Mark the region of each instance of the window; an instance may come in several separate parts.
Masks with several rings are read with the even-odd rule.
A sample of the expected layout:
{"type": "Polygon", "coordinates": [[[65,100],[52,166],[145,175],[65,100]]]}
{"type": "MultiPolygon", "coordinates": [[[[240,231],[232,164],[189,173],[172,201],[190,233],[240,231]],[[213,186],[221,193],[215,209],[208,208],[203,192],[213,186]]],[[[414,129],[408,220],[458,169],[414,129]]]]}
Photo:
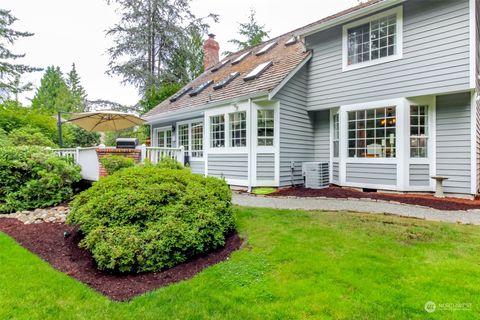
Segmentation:
{"type": "Polygon", "coordinates": [[[217,115],[219,116],[214,116],[210,117],[210,130],[211,140],[210,138],[212,148],[216,148],[225,147],[225,119],[224,115],[217,115]]]}
{"type": "Polygon", "coordinates": [[[257,146],[273,146],[274,142],[274,110],[257,110],[257,146]]]}
{"type": "Polygon", "coordinates": [[[222,68],[224,66],[231,61],[230,60],[230,59],[226,60],[225,60],[215,66],[211,69],[211,72],[215,72],[222,68]]]}
{"type": "Polygon", "coordinates": [[[183,125],[178,125],[178,132],[179,146],[183,146],[188,152],[189,148],[189,125],[187,124],[181,124],[183,125]]]}
{"type": "Polygon", "coordinates": [[[403,23],[403,8],[399,6],[388,11],[360,21],[344,26],[344,41],[343,45],[344,65],[344,70],[356,65],[363,66],[392,60],[401,57],[402,53],[403,23]]]}
{"type": "Polygon", "coordinates": [[[203,122],[193,122],[191,125],[191,131],[192,139],[191,137],[192,142],[191,153],[192,157],[203,157],[203,122]]]}
{"type": "Polygon", "coordinates": [[[157,133],[157,147],[166,148],[171,148],[172,146],[172,130],[170,129],[165,129],[163,130],[158,130],[157,133]]]}
{"type": "Polygon", "coordinates": [[[339,114],[337,114],[333,115],[333,156],[335,157],[339,157],[339,114]]]}
{"type": "Polygon", "coordinates": [[[191,90],[192,90],[192,87],[187,87],[183,89],[175,94],[170,98],[170,102],[174,102],[180,99],[180,98],[191,90]]]}
{"type": "Polygon", "coordinates": [[[267,44],[259,50],[256,54],[258,56],[263,54],[267,52],[274,47],[277,43],[275,40],[274,42],[272,42],[268,44],[267,44]]]}
{"type": "Polygon", "coordinates": [[[428,106],[424,105],[421,106],[417,105],[411,105],[410,108],[410,157],[415,158],[426,158],[428,155],[427,151],[428,141],[428,106]]]}
{"type": "Polygon", "coordinates": [[[203,83],[194,89],[193,90],[189,95],[192,97],[196,96],[213,83],[213,80],[210,80],[203,83]]]}
{"type": "Polygon", "coordinates": [[[220,89],[226,86],[231,82],[237,77],[241,74],[238,72],[234,72],[232,73],[231,73],[225,78],[214,85],[213,89],[216,90],[220,89]]]}
{"type": "Polygon", "coordinates": [[[230,147],[246,147],[246,112],[244,111],[242,112],[238,112],[229,114],[230,132],[230,147]]]}
{"type": "Polygon", "coordinates": [[[258,77],[267,69],[273,64],[272,61],[268,61],[263,63],[262,63],[253,69],[249,74],[244,77],[244,81],[252,80],[258,77]]]}
{"type": "Polygon", "coordinates": [[[382,107],[382,108],[363,110],[348,112],[348,157],[373,158],[392,158],[396,156],[396,120],[395,107],[382,107]]]}
{"type": "Polygon", "coordinates": [[[238,64],[240,62],[244,59],[249,55],[251,54],[251,51],[248,51],[244,53],[236,58],[232,63],[232,65],[238,64]]]}

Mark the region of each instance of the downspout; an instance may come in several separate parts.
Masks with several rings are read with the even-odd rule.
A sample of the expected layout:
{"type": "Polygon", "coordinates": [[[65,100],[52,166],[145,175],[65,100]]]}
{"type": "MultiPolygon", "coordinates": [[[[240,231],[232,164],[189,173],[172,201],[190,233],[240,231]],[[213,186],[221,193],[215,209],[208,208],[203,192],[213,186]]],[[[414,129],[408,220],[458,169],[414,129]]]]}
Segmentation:
{"type": "Polygon", "coordinates": [[[249,110],[250,118],[249,116],[250,122],[250,126],[248,126],[249,130],[249,135],[248,156],[248,192],[250,193],[252,190],[252,172],[253,143],[252,135],[253,127],[253,123],[252,118],[253,120],[252,105],[252,100],[250,97],[248,100],[249,106],[249,110]]]}

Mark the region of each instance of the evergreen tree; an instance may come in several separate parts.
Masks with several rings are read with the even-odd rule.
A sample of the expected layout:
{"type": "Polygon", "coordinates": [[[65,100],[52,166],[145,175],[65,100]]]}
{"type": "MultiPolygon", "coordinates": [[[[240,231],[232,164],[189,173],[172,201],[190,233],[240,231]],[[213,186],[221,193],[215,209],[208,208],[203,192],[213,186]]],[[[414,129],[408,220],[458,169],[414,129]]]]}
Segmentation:
{"type": "MultiPolygon", "coordinates": [[[[256,18],[256,13],[254,9],[251,9],[248,21],[243,23],[239,23],[239,29],[238,34],[244,38],[243,40],[236,39],[232,39],[227,42],[237,45],[237,50],[241,50],[255,46],[261,43],[269,37],[269,31],[265,31],[265,25],[260,25],[256,18]]],[[[233,53],[228,51],[224,53],[227,55],[233,53]]]]}
{"type": "Polygon", "coordinates": [[[73,63],[71,71],[67,74],[66,83],[72,95],[73,101],[74,106],[72,111],[81,112],[85,111],[87,98],[87,95],[83,87],[80,82],[80,77],[77,73],[75,63],[73,63]]]}
{"type": "Polygon", "coordinates": [[[75,101],[64,79],[61,71],[59,67],[49,66],[46,70],[41,80],[41,85],[37,90],[35,96],[32,101],[32,108],[48,113],[53,114],[59,111],[66,112],[75,111],[75,101]]]}
{"type": "Polygon", "coordinates": [[[42,70],[23,64],[19,64],[12,62],[17,59],[22,58],[26,55],[24,54],[17,54],[12,52],[8,47],[14,45],[15,41],[21,38],[33,36],[33,33],[27,32],[22,32],[11,29],[11,25],[18,20],[8,10],[0,9],[0,101],[10,98],[11,93],[12,94],[17,97],[19,93],[26,91],[31,90],[31,83],[22,84],[20,80],[21,74],[42,70]]]}
{"type": "MultiPolygon", "coordinates": [[[[107,35],[114,37],[114,46],[108,50],[110,61],[108,75],[120,75],[123,79],[123,83],[133,84],[137,87],[142,95],[152,87],[158,87],[165,82],[175,82],[180,83],[185,81],[185,74],[190,74],[192,70],[197,70],[202,67],[197,65],[200,61],[191,59],[194,66],[184,63],[183,58],[180,64],[176,64],[176,56],[188,56],[184,48],[189,48],[187,39],[191,37],[193,31],[203,33],[208,27],[204,19],[196,18],[190,9],[190,0],[106,0],[118,4],[121,19],[119,23],[107,31],[107,35]],[[178,72],[182,67],[190,70],[183,72],[178,72]]],[[[217,22],[217,15],[209,15],[213,20],[217,22]]]]}

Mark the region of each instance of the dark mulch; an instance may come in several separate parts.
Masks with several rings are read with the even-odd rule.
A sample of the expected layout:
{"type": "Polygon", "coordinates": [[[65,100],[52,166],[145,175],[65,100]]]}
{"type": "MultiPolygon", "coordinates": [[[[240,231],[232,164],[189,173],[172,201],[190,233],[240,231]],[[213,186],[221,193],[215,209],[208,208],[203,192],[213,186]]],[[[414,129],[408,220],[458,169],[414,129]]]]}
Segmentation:
{"type": "Polygon", "coordinates": [[[392,194],[377,192],[363,192],[358,190],[347,188],[343,188],[335,186],[331,186],[323,189],[311,189],[300,187],[294,187],[281,189],[269,196],[285,196],[308,197],[348,198],[355,198],[359,199],[364,198],[368,198],[377,200],[394,201],[407,204],[418,205],[446,211],[460,210],[479,209],[480,207],[480,200],[473,200],[454,198],[449,197],[445,198],[436,198],[431,195],[411,194],[392,194]]]}
{"type": "Polygon", "coordinates": [[[0,231],[4,232],[14,238],[23,246],[51,264],[55,268],[84,283],[114,300],[124,301],[141,294],[169,284],[191,278],[196,274],[207,267],[227,259],[231,253],[241,247],[242,241],[238,234],[234,234],[227,239],[225,247],[215,252],[197,258],[162,272],[129,275],[113,274],[97,270],[90,253],[77,247],[82,236],[72,227],[64,224],[45,223],[25,225],[16,219],[0,218],[0,231]],[[66,240],[63,235],[65,231],[72,233],[66,240]]]}

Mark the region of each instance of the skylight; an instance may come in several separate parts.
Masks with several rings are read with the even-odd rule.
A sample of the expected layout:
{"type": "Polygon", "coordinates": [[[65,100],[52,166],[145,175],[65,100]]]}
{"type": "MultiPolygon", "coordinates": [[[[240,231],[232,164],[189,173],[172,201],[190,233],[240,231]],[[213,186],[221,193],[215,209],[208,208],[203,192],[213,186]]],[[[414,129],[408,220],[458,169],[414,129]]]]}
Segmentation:
{"type": "Polygon", "coordinates": [[[192,87],[187,87],[178,92],[170,98],[170,102],[174,102],[181,98],[184,95],[192,89],[192,87]]]}
{"type": "Polygon", "coordinates": [[[203,91],[206,88],[213,83],[213,80],[210,80],[203,83],[194,89],[189,95],[192,97],[197,95],[203,91]]]}
{"type": "Polygon", "coordinates": [[[251,54],[251,51],[248,51],[244,53],[235,59],[232,63],[232,65],[238,64],[240,62],[249,55],[251,54]]]}
{"type": "Polygon", "coordinates": [[[294,36],[292,36],[285,44],[285,46],[289,46],[295,44],[297,42],[297,38],[294,36]]]}
{"type": "Polygon", "coordinates": [[[252,80],[258,77],[268,68],[273,64],[272,61],[268,61],[259,65],[251,71],[248,75],[244,77],[244,81],[252,80]]]}
{"type": "Polygon", "coordinates": [[[267,52],[277,44],[277,42],[272,42],[266,45],[256,53],[257,57],[259,55],[261,55],[267,52]]]}
{"type": "Polygon", "coordinates": [[[225,78],[216,84],[214,85],[213,89],[216,90],[220,89],[226,86],[237,77],[241,74],[238,72],[234,72],[232,73],[231,73],[225,78]]]}
{"type": "Polygon", "coordinates": [[[227,64],[230,60],[231,59],[227,59],[216,65],[211,69],[211,72],[215,72],[217,71],[227,64]]]}

